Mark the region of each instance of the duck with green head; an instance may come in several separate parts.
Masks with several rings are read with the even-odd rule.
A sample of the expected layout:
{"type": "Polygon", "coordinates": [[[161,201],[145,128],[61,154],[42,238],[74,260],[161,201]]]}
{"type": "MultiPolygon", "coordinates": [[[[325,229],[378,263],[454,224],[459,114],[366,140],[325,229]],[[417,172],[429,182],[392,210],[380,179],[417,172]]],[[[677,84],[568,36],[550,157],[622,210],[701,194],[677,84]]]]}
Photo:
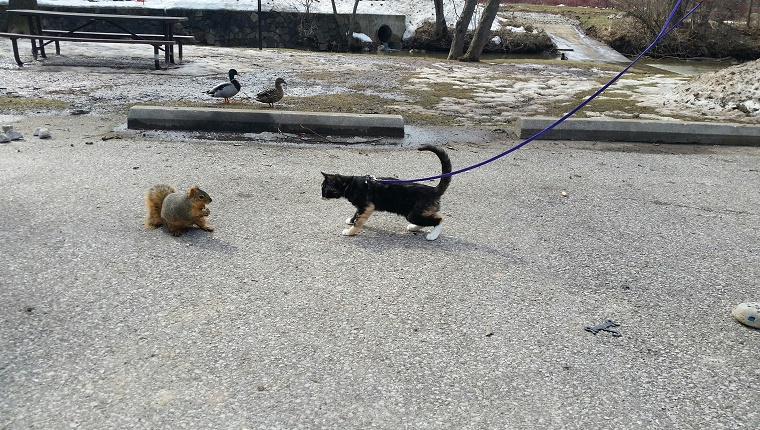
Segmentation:
{"type": "Polygon", "coordinates": [[[240,83],[234,78],[239,74],[235,69],[230,69],[228,73],[229,77],[229,82],[225,82],[220,84],[209,90],[205,93],[212,95],[212,97],[223,98],[225,103],[231,103],[229,99],[234,96],[240,91],[241,87],[240,83]]]}

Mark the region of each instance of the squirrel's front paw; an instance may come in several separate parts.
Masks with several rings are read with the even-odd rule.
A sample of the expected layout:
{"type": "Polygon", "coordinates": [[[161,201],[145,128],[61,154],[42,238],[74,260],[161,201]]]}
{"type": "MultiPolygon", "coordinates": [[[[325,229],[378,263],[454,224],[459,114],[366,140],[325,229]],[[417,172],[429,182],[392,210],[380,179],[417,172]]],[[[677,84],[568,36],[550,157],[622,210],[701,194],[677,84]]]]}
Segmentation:
{"type": "Polygon", "coordinates": [[[204,208],[201,212],[202,216],[209,216],[210,214],[210,210],[208,208],[204,208]]]}

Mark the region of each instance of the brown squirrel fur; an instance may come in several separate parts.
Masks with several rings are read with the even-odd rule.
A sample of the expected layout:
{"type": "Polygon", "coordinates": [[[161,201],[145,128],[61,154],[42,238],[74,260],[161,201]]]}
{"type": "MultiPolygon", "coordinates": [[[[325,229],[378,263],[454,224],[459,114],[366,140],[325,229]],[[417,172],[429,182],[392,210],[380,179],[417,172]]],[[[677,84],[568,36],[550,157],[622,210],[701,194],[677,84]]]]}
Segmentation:
{"type": "Polygon", "coordinates": [[[211,197],[196,185],[185,193],[177,191],[175,187],[164,184],[152,186],[145,194],[145,201],[147,212],[144,224],[148,229],[155,229],[164,224],[174,236],[180,236],[182,229],[195,225],[206,231],[214,231],[213,227],[206,225],[205,218],[210,214],[210,210],[204,206],[212,202],[211,197]]]}

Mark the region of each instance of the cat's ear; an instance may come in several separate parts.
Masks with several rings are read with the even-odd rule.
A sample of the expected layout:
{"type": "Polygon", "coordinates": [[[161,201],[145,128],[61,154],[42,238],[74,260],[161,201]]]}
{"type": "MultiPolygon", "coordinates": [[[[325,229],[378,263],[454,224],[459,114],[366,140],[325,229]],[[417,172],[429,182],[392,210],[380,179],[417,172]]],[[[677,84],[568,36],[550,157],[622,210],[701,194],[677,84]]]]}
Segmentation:
{"type": "Polygon", "coordinates": [[[322,175],[326,178],[330,175],[324,172],[321,172],[322,175]]]}

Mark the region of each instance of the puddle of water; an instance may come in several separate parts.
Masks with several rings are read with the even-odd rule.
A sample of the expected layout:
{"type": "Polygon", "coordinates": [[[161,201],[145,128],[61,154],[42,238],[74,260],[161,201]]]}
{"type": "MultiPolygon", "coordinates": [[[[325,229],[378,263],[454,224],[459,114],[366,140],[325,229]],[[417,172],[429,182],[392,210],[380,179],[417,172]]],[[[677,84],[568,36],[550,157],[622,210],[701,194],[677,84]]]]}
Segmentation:
{"type": "Polygon", "coordinates": [[[494,134],[500,135],[504,138],[509,138],[508,132],[504,130],[487,131],[474,128],[450,127],[432,127],[405,125],[405,137],[399,144],[404,147],[416,147],[428,144],[436,145],[457,144],[487,143],[494,141],[494,134]]]}
{"type": "Polygon", "coordinates": [[[731,61],[707,61],[685,60],[665,60],[643,59],[639,63],[667,71],[672,73],[676,73],[685,76],[692,76],[704,73],[716,71],[738,64],[737,62],[731,61]]]}

